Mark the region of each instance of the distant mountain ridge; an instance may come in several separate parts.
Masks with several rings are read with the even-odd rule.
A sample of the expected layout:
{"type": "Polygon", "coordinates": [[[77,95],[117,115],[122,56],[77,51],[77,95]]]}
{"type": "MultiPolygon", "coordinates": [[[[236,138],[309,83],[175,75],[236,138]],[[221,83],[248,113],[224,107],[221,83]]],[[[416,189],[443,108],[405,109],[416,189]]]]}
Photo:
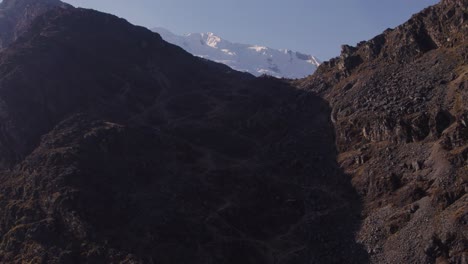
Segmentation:
{"type": "Polygon", "coordinates": [[[193,33],[181,36],[175,34],[164,28],[156,27],[151,30],[160,34],[164,40],[181,47],[194,55],[225,64],[236,70],[247,72],[257,76],[265,74],[277,77],[292,78],[302,78],[311,74],[315,71],[320,64],[320,62],[316,57],[286,49],[274,49],[264,46],[235,43],[225,40],[213,33],[193,33]]]}

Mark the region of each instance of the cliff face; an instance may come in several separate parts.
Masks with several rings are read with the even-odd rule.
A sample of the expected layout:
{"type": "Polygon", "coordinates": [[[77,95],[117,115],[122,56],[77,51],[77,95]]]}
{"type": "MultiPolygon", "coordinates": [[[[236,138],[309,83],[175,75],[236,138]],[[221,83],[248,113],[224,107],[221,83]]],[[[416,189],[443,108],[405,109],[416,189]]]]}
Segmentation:
{"type": "Polygon", "coordinates": [[[364,200],[364,220],[357,239],[366,246],[373,263],[462,263],[466,262],[468,211],[467,207],[468,153],[468,44],[467,1],[451,1],[447,0],[416,14],[406,23],[394,29],[389,30],[369,41],[359,43],[356,47],[344,46],[341,56],[323,64],[314,75],[296,83],[299,87],[317,92],[330,103],[332,110],[331,118],[336,130],[340,166],[350,175],[353,185],[364,200]]]}
{"type": "Polygon", "coordinates": [[[234,263],[321,263],[366,262],[366,254],[354,240],[354,232],[359,225],[360,203],[348,180],[338,167],[328,104],[312,93],[292,87],[288,82],[270,78],[258,78],[234,71],[225,66],[194,57],[181,49],[165,42],[156,34],[110,15],[88,10],[69,8],[54,8],[34,20],[25,33],[0,53],[0,168],[0,263],[234,263]]]}

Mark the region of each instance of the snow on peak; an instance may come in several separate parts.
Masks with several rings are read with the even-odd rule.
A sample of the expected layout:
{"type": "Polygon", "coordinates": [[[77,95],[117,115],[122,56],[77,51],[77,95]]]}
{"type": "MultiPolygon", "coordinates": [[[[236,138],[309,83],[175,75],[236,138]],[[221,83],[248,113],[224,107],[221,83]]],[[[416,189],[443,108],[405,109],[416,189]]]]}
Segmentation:
{"type": "Polygon", "coordinates": [[[236,70],[248,72],[254,75],[259,76],[265,74],[277,77],[294,78],[303,78],[313,73],[321,62],[313,56],[285,49],[278,50],[258,45],[252,45],[235,43],[225,40],[213,33],[192,33],[181,36],[174,34],[168,30],[163,28],[152,28],[153,31],[159,33],[164,40],[181,47],[194,55],[225,64],[236,70]]]}
{"type": "Polygon", "coordinates": [[[217,48],[218,43],[222,42],[221,41],[221,38],[217,36],[212,33],[207,33],[206,44],[211,47],[216,48],[217,48]]]}
{"type": "Polygon", "coordinates": [[[248,47],[248,48],[256,51],[257,52],[262,52],[267,50],[268,49],[267,47],[254,45],[255,46],[248,47]]]}

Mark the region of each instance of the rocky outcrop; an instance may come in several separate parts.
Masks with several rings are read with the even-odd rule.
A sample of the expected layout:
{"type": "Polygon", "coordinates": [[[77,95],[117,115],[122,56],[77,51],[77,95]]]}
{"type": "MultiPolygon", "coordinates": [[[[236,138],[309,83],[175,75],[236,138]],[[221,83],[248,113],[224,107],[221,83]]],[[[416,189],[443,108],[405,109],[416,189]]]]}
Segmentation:
{"type": "Polygon", "coordinates": [[[296,83],[299,87],[317,92],[329,101],[332,108],[331,118],[335,125],[340,164],[344,171],[352,176],[353,185],[364,201],[364,222],[356,238],[366,246],[372,263],[464,263],[466,259],[466,220],[468,216],[467,203],[467,167],[468,131],[465,124],[468,98],[467,85],[468,76],[467,5],[467,1],[444,1],[415,15],[406,23],[394,29],[390,29],[370,41],[359,43],[357,47],[343,46],[342,56],[323,64],[314,75],[296,83]]]}

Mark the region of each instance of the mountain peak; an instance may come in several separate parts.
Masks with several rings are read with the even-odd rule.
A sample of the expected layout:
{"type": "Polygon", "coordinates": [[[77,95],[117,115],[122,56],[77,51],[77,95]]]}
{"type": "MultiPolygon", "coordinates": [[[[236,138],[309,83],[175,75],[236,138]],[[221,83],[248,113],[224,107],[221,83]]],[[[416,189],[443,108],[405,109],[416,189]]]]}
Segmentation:
{"type": "Polygon", "coordinates": [[[254,45],[229,42],[213,32],[199,33],[192,33],[181,36],[176,35],[164,28],[153,28],[152,30],[158,33],[167,41],[183,48],[194,55],[225,64],[236,70],[247,72],[257,76],[265,74],[277,77],[292,78],[301,78],[309,75],[313,73],[320,63],[318,59],[313,56],[287,49],[275,49],[260,45],[254,45]]]}
{"type": "Polygon", "coordinates": [[[208,46],[216,48],[221,41],[223,41],[220,37],[211,32],[206,32],[208,33],[202,33],[200,34],[202,38],[206,43],[208,46]]]}

